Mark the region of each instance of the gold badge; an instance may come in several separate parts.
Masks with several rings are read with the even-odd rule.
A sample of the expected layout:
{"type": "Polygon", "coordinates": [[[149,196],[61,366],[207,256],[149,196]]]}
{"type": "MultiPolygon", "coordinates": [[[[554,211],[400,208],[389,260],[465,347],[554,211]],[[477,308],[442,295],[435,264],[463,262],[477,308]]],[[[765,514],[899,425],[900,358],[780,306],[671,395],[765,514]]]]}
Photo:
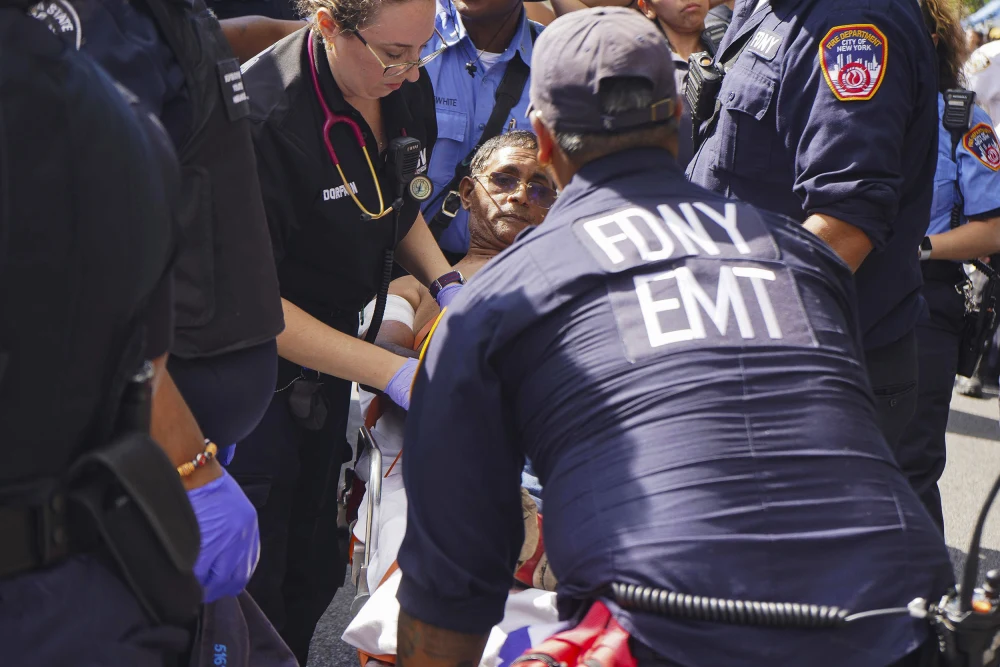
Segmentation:
{"type": "Polygon", "coordinates": [[[422,176],[415,176],[409,186],[409,191],[412,198],[418,201],[425,201],[430,197],[433,191],[433,185],[429,178],[422,176]]]}

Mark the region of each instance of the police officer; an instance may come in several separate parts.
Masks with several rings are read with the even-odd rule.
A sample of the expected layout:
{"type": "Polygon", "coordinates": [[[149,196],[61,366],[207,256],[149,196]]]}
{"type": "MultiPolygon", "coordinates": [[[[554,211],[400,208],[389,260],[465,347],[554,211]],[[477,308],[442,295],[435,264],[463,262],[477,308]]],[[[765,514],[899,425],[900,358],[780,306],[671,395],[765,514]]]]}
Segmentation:
{"type": "MultiPolygon", "coordinates": [[[[725,625],[624,610],[607,589],[616,582],[713,597],[804,602],[861,610],[905,606],[911,599],[941,592],[953,576],[944,542],[896,465],[881,434],[861,357],[851,273],[827,246],[793,222],[688,184],[676,163],[676,97],[669,49],[652,24],[633,11],[609,8],[578,11],[555,20],[537,42],[531,101],[541,163],[549,163],[563,190],[544,223],[484,268],[452,305],[433,334],[414,388],[402,459],[409,504],[407,530],[399,553],[401,614],[398,634],[400,667],[475,664],[491,626],[501,618],[522,533],[518,486],[524,457],[532,460],[543,484],[546,542],[564,619],[598,599],[633,636],[628,644],[639,665],[794,664],[885,667],[923,648],[928,626],[906,616],[883,616],[830,631],[725,625]]],[[[529,667],[559,662],[526,661],[529,667]]]]}
{"type": "MultiPolygon", "coordinates": [[[[247,527],[216,467],[202,452],[203,443],[163,437],[158,446],[148,437],[149,393],[165,391],[152,369],[161,369],[172,337],[171,279],[167,270],[174,240],[172,207],[179,185],[176,158],[161,128],[134,96],[26,12],[6,1],[0,8],[0,93],[4,100],[0,137],[0,308],[0,426],[5,462],[0,478],[0,636],[5,664],[38,666],[112,664],[158,667],[187,644],[183,626],[192,618],[202,594],[191,568],[218,563],[199,558],[199,527],[212,538],[220,534],[201,519],[224,508],[233,526],[247,527]]],[[[246,551],[227,544],[235,561],[246,551]]]]}
{"type": "Polygon", "coordinates": [[[706,19],[706,26],[710,28],[719,25],[723,26],[721,34],[723,34],[730,24],[732,20],[735,0],[711,0],[711,8],[706,19]]]}
{"type": "Polygon", "coordinates": [[[970,260],[1000,252],[1000,148],[990,117],[970,99],[946,93],[957,88],[964,56],[964,38],[956,8],[942,0],[924,0],[924,15],[937,43],[941,93],[938,102],[941,121],[938,137],[938,160],[930,225],[920,250],[922,274],[924,278],[923,295],[930,309],[930,317],[917,325],[919,372],[917,414],[905,430],[897,450],[898,461],[933,518],[943,532],[943,515],[937,483],[945,467],[946,453],[945,436],[965,317],[965,286],[968,281],[959,261],[970,260]],[[971,112],[961,128],[945,127],[946,94],[953,106],[964,100],[971,112]]]}
{"type": "Polygon", "coordinates": [[[427,70],[433,87],[439,137],[427,173],[434,185],[434,194],[422,205],[423,214],[441,247],[452,262],[459,261],[469,248],[468,214],[462,207],[458,189],[477,147],[494,136],[513,129],[530,130],[526,115],[533,42],[543,27],[527,18],[522,0],[487,0],[480,2],[437,0],[436,34],[425,48],[425,55],[444,48],[442,56],[427,65],[427,70]]]}
{"type": "MultiPolygon", "coordinates": [[[[245,66],[259,173],[278,272],[287,330],[278,338],[280,361],[277,391],[262,422],[239,446],[231,468],[258,507],[263,537],[261,562],[249,590],[304,665],[314,628],[343,580],[344,557],[338,544],[336,489],[340,466],[350,452],[345,439],[352,380],[383,391],[401,407],[406,407],[414,363],[358,339],[359,313],[369,300],[388,289],[394,259],[431,290],[440,305],[447,302],[465,280],[449,266],[420,216],[419,205],[431,192],[426,170],[437,133],[429,78],[419,67],[435,54],[420,58],[421,49],[434,33],[432,0],[417,0],[373,5],[363,0],[313,0],[309,6],[310,25],[284,39],[245,66]]],[[[376,311],[367,338],[374,339],[376,311]]]]}
{"type": "Polygon", "coordinates": [[[66,16],[75,34],[60,31],[132,90],[162,121],[176,147],[182,166],[181,242],[175,270],[176,330],[168,370],[205,435],[224,449],[246,436],[258,422],[269,403],[275,380],[277,357],[275,337],[284,328],[276,275],[256,172],[248,117],[249,107],[238,65],[218,24],[200,0],[187,4],[155,0],[127,3],[116,0],[44,0],[33,11],[58,31],[66,16]]]}
{"type": "Polygon", "coordinates": [[[774,5],[765,0],[740,0],[716,61],[728,71],[719,92],[716,116],[703,128],[708,135],[687,171],[691,181],[714,191],[796,219],[830,244],[856,274],[865,357],[885,437],[893,448],[915,409],[917,373],[915,324],[925,310],[920,294],[921,275],[914,251],[928,225],[936,154],[936,86],[927,73],[935,71],[934,50],[916,0],[876,0],[863,6],[814,0],[786,0],[774,5]]]}

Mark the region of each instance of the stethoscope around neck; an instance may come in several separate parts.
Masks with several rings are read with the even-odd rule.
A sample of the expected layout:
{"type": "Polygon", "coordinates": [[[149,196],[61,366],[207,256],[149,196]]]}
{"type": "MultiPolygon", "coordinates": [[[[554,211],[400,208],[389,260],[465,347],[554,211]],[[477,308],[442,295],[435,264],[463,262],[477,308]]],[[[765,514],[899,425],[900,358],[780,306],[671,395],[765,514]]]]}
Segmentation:
{"type": "Polygon", "coordinates": [[[336,168],[342,180],[345,190],[363,214],[362,219],[369,220],[380,219],[393,211],[395,207],[386,208],[380,183],[372,162],[359,126],[353,119],[347,116],[335,114],[328,107],[320,87],[315,59],[314,36],[311,29],[307,36],[309,61],[315,93],[324,114],[323,139],[328,155],[336,168]],[[364,154],[378,195],[380,213],[369,212],[354,192],[347,180],[331,141],[331,130],[337,123],[344,123],[349,126],[364,154]]]}

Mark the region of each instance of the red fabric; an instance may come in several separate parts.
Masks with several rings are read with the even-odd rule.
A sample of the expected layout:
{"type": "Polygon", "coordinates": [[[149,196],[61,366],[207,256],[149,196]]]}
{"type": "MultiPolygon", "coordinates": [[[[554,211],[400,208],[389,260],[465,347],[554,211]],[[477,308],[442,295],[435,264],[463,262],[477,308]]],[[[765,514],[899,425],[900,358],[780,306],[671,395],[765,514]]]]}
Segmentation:
{"type": "Polygon", "coordinates": [[[534,588],[534,574],[538,564],[545,552],[544,540],[542,530],[542,514],[536,515],[539,532],[539,538],[537,547],[533,554],[515,573],[515,579],[530,588],[534,588]]]}
{"type": "MultiPolygon", "coordinates": [[[[606,606],[600,602],[595,602],[581,622],[575,627],[550,637],[538,647],[530,649],[525,655],[543,653],[568,667],[636,667],[637,663],[630,651],[628,643],[629,633],[617,623],[606,606]]],[[[537,660],[528,660],[516,663],[520,667],[547,667],[544,662],[537,660]]]]}

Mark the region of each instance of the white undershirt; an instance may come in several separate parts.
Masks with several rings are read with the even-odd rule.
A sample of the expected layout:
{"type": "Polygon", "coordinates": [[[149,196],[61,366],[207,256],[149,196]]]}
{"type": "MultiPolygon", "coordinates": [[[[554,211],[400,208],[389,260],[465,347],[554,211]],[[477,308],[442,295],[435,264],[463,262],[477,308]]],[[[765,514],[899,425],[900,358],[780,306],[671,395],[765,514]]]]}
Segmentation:
{"type": "Polygon", "coordinates": [[[768,4],[769,4],[769,0],[757,0],[757,2],[753,13],[754,13],[758,12],[761,8],[768,4]]]}
{"type": "Polygon", "coordinates": [[[478,57],[479,63],[481,64],[483,71],[488,71],[499,61],[503,54],[503,53],[482,52],[478,57]]]}

